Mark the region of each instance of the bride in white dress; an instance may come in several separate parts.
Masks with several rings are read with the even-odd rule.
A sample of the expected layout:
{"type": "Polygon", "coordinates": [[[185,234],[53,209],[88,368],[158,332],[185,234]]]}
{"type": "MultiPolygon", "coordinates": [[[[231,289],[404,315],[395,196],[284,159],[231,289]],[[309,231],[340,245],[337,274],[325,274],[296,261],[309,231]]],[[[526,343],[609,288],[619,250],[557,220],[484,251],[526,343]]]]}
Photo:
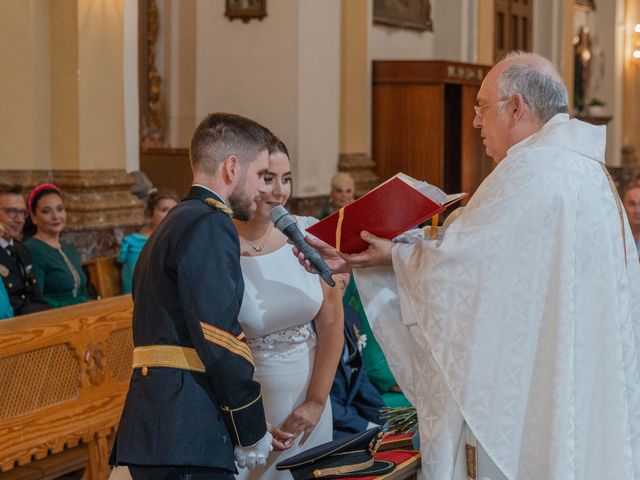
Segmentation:
{"type": "MultiPolygon", "coordinates": [[[[343,344],[343,311],[339,288],[329,288],[316,276],[305,271],[294,256],[285,236],[274,227],[270,219],[271,208],[285,204],[291,193],[291,178],[290,163],[286,147],[279,141],[270,152],[269,169],[264,178],[266,186],[256,200],[257,212],[249,222],[235,221],[240,236],[241,264],[245,285],[245,291],[239,319],[254,357],[255,369],[254,378],[261,383],[266,419],[271,425],[291,434],[291,440],[274,431],[274,449],[279,450],[271,453],[264,468],[259,466],[253,471],[242,469],[236,478],[242,480],[290,480],[290,472],[276,472],[275,464],[304,450],[332,440],[332,421],[331,406],[328,398],[343,344]]],[[[298,226],[303,231],[317,220],[309,217],[297,217],[298,226]]]]}

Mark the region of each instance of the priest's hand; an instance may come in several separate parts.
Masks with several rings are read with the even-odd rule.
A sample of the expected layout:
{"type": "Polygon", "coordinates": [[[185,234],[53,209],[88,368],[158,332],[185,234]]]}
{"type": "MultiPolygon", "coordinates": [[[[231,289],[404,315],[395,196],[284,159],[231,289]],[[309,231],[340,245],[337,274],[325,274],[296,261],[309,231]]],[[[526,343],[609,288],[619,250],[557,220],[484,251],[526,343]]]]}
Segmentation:
{"type": "MultiPolygon", "coordinates": [[[[333,247],[318,239],[308,236],[305,237],[306,242],[317,250],[323,258],[327,265],[334,274],[339,273],[350,273],[350,267],[348,267],[344,259],[333,247]]],[[[317,273],[317,271],[297,248],[293,246],[293,253],[297,256],[300,263],[309,273],[317,273]]]]}
{"type": "Polygon", "coordinates": [[[370,246],[366,250],[360,253],[352,254],[339,254],[350,268],[362,268],[375,266],[392,265],[392,250],[393,242],[389,240],[373,235],[366,231],[361,231],[361,238],[367,242],[370,246]]]}

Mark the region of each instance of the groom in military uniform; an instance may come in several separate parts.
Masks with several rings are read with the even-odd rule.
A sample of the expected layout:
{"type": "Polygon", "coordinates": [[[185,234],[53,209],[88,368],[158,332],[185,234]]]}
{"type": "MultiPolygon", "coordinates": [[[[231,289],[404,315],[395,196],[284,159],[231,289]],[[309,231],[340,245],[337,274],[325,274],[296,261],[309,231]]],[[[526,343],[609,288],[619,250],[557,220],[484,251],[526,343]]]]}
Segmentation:
{"type": "Polygon", "coordinates": [[[128,466],[133,479],[232,479],[235,472],[234,455],[239,467],[263,464],[271,447],[271,435],[267,431],[259,383],[252,380],[254,368],[252,355],[237,319],[245,290],[239,262],[239,240],[230,216],[248,220],[255,210],[254,198],[264,186],[262,177],[268,166],[268,147],[274,137],[267,129],[252,120],[232,114],[214,113],[206,117],[195,130],[190,147],[190,159],[195,181],[186,198],[172,210],[148,240],[138,260],[133,279],[133,334],[135,347],[130,385],[111,457],[111,464],[128,466]]]}

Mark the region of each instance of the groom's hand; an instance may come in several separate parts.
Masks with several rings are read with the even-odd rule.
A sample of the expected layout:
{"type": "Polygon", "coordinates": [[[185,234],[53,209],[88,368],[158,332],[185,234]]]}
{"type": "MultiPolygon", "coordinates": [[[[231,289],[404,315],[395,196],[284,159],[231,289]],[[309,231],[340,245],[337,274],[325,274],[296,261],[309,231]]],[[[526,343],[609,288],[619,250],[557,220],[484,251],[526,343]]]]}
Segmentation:
{"type": "Polygon", "coordinates": [[[272,449],[272,434],[268,432],[261,439],[252,446],[246,447],[236,446],[234,449],[234,456],[238,466],[238,468],[247,468],[252,471],[257,465],[265,465],[267,456],[272,449]]]}

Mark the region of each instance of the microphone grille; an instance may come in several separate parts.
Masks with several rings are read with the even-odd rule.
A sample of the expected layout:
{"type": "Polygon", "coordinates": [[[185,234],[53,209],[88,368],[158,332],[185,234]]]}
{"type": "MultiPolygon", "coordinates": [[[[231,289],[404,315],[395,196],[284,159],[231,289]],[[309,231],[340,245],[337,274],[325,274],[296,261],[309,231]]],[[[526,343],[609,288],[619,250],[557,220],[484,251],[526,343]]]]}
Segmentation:
{"type": "Polygon", "coordinates": [[[280,205],[278,205],[271,210],[270,217],[271,219],[274,224],[281,218],[284,216],[289,214],[289,213],[284,206],[280,205]]]}

